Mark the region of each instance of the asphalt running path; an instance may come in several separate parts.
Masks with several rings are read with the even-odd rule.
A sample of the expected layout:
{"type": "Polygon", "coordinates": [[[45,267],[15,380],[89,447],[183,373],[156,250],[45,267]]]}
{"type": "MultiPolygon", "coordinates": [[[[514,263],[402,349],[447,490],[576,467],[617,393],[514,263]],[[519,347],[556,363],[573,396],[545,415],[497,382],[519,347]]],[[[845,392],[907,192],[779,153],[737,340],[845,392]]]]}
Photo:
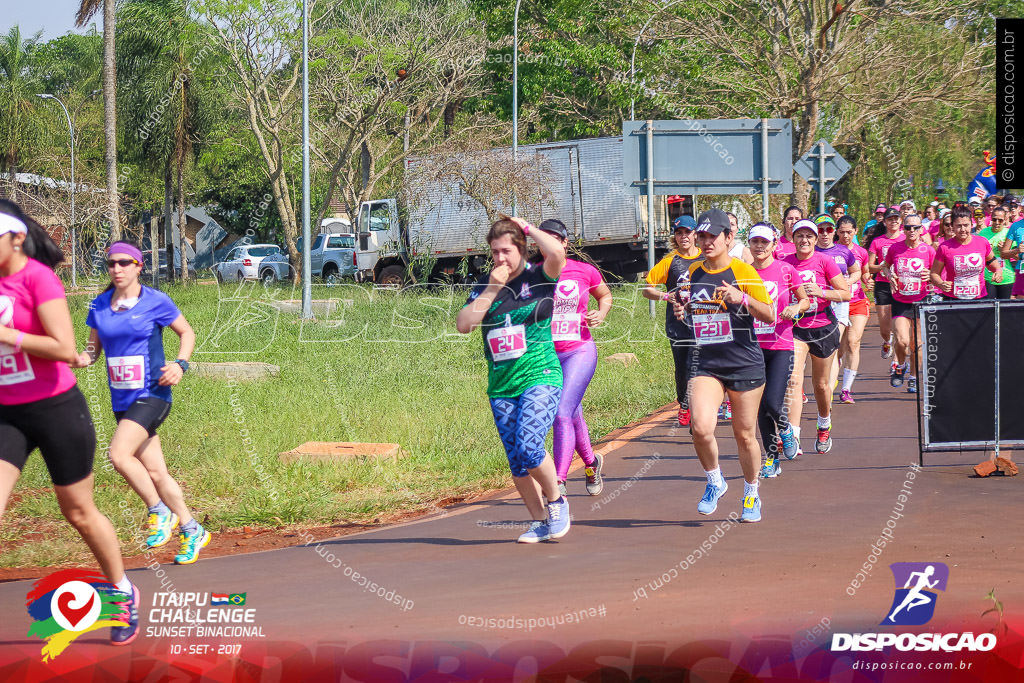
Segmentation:
{"type": "MultiPolygon", "coordinates": [[[[606,638],[679,643],[718,637],[729,639],[773,635],[797,640],[823,619],[833,632],[875,630],[893,599],[893,580],[887,564],[899,561],[942,561],[950,567],[950,582],[935,615],[960,630],[988,631],[994,621],[984,595],[994,588],[1012,625],[1024,618],[1024,586],[1016,579],[1024,562],[1023,478],[973,478],[970,467],[983,457],[974,453],[926,455],[924,469],[905,485],[917,459],[916,397],[888,387],[887,362],[878,358],[877,329],[868,328],[854,405],[833,405],[833,451],[825,456],[813,453],[814,402],[804,407],[804,457],[782,463],[782,476],[762,482],[763,522],[756,524],[729,523],[730,512],[738,519],[743,486],[730,428],[722,422],[718,430],[723,472],[731,486],[716,513],[706,518],[695,511],[706,481],[685,429],[677,427],[674,410],[662,410],[606,458],[604,494],[587,497],[581,469],[569,476],[572,531],[560,541],[528,546],[513,543],[525,526],[525,509],[514,493],[454,508],[441,515],[309,546],[201,560],[193,566],[162,566],[175,591],[246,593],[267,641],[356,643],[376,639],[466,641],[492,647],[513,641],[540,640],[566,647],[606,638]],[[906,487],[910,492],[887,545],[858,589],[850,588],[906,487]],[[565,623],[530,627],[528,621],[568,614],[578,615],[565,623]],[[382,587],[392,603],[361,587],[357,574],[382,587]]],[[[24,604],[31,581],[0,584],[0,642],[18,645],[18,651],[38,653],[39,641],[25,637],[30,623],[24,604]]],[[[153,593],[162,588],[156,571],[141,568],[130,573],[143,593],[142,628],[148,627],[153,593]]],[[[236,642],[237,638],[153,640],[143,633],[131,648],[151,653],[163,642],[236,642]]],[[[106,631],[102,638],[85,636],[71,647],[105,650],[106,631]]]]}

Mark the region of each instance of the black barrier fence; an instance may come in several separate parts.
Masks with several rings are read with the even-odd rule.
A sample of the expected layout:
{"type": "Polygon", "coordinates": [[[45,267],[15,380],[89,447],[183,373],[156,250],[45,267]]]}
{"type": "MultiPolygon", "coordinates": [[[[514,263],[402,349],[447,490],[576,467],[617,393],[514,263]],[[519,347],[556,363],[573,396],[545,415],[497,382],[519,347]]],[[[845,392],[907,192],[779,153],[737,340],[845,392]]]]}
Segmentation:
{"type": "Polygon", "coordinates": [[[919,390],[919,447],[922,461],[924,452],[993,450],[998,454],[999,448],[1024,446],[1024,402],[1019,399],[1024,389],[1024,301],[975,300],[918,305],[917,312],[921,344],[919,390]]]}

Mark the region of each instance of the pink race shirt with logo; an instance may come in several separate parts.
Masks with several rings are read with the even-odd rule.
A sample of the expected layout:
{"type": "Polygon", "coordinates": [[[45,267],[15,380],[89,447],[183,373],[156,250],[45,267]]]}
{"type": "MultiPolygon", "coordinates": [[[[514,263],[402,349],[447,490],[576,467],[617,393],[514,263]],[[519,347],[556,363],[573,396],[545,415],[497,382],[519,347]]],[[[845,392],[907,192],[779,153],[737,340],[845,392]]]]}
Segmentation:
{"type": "Polygon", "coordinates": [[[781,311],[796,300],[795,291],[801,286],[799,276],[795,268],[788,262],[776,260],[765,269],[757,271],[763,281],[769,296],[775,302],[776,312],[776,323],[768,324],[754,319],[754,332],[761,348],[768,350],[794,350],[792,326],[794,321],[781,319],[781,311]]]}
{"type": "MultiPolygon", "coordinates": [[[[76,385],[76,379],[66,363],[33,356],[23,351],[15,351],[13,346],[0,343],[0,405],[16,405],[30,403],[62,394],[76,385]]],[[[37,308],[48,301],[65,298],[64,286],[51,269],[30,257],[25,267],[17,273],[0,279],[0,324],[31,335],[45,335],[46,331],[38,315],[37,308]]]]}
{"type": "MultiPolygon", "coordinates": [[[[895,238],[890,238],[883,234],[872,241],[868,252],[875,255],[875,261],[879,266],[885,262],[887,251],[895,244],[904,242],[905,238],[902,233],[898,233],[895,238]]],[[[875,282],[888,282],[888,278],[884,276],[880,270],[875,277],[875,282]]]]}
{"type": "Polygon", "coordinates": [[[935,253],[932,247],[923,242],[911,249],[904,241],[892,246],[888,251],[886,258],[886,263],[898,278],[899,286],[892,286],[892,295],[895,300],[904,303],[915,303],[923,300],[929,292],[928,285],[928,274],[935,257],[935,253]]]}
{"type": "Polygon", "coordinates": [[[772,254],[776,260],[781,260],[797,251],[794,243],[783,235],[781,235],[772,254]]]}
{"type": "Polygon", "coordinates": [[[551,330],[556,352],[561,353],[571,351],[593,340],[583,316],[587,311],[591,291],[604,281],[599,272],[593,265],[568,258],[555,288],[554,306],[551,323],[551,330]]]}
{"type": "Polygon", "coordinates": [[[945,241],[938,247],[936,258],[944,263],[942,279],[953,284],[953,289],[944,295],[956,299],[978,299],[987,296],[987,290],[984,274],[987,262],[993,257],[992,247],[988,240],[978,235],[972,235],[968,244],[962,244],[955,238],[945,241]]]}
{"type": "MultiPolygon", "coordinates": [[[[855,257],[861,269],[862,274],[866,272],[868,257],[868,251],[859,245],[851,243],[848,247],[855,257]]],[[[859,279],[850,285],[851,291],[851,304],[867,298],[863,288],[862,281],[859,279]]]]}
{"type": "MultiPolygon", "coordinates": [[[[813,252],[809,258],[802,260],[795,254],[786,257],[784,261],[795,267],[801,284],[816,282],[823,291],[832,290],[831,280],[837,276],[843,276],[833,259],[819,252],[813,252]]],[[[831,301],[818,297],[809,295],[810,307],[798,321],[797,326],[803,329],[812,329],[829,325],[833,320],[829,315],[831,301]]]]}

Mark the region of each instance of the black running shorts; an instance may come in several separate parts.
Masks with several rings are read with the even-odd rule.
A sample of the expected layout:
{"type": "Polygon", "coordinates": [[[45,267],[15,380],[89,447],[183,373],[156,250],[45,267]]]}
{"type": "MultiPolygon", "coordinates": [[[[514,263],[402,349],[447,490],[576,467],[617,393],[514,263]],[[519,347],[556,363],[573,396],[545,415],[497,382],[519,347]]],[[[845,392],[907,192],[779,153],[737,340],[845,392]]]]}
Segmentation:
{"type": "Polygon", "coordinates": [[[823,359],[831,356],[840,346],[841,335],[837,322],[832,322],[827,325],[808,329],[797,327],[793,328],[794,339],[803,342],[808,346],[810,355],[823,359]]]}
{"type": "Polygon", "coordinates": [[[732,377],[720,375],[701,369],[696,370],[693,376],[703,376],[712,377],[721,382],[723,386],[727,391],[742,392],[750,391],[758,388],[765,384],[765,376],[762,368],[758,376],[750,377],[732,377]]]}
{"type": "Polygon", "coordinates": [[[892,304],[891,315],[892,318],[903,317],[913,320],[915,319],[915,304],[902,302],[894,299],[892,304]]]}
{"type": "Polygon", "coordinates": [[[55,486],[67,486],[83,480],[92,473],[96,442],[95,431],[86,400],[76,385],[62,394],[30,403],[10,406],[0,404],[0,459],[22,470],[30,453],[35,449],[39,449],[55,486]]]}
{"type": "Polygon", "coordinates": [[[874,285],[874,301],[876,306],[888,306],[892,305],[894,300],[891,291],[891,284],[887,281],[876,281],[874,285]]]}
{"type": "Polygon", "coordinates": [[[129,420],[143,427],[151,438],[155,436],[157,428],[162,424],[169,414],[171,403],[167,402],[155,397],[145,397],[137,400],[129,406],[127,410],[113,412],[118,423],[124,420],[129,420]]]}

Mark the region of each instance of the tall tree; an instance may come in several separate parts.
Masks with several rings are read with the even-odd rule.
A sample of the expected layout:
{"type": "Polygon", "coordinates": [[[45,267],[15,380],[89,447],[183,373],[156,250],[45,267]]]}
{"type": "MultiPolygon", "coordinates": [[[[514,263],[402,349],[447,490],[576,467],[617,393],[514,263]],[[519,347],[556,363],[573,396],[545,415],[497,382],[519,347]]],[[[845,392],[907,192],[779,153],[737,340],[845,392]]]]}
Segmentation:
{"type": "MultiPolygon", "coordinates": [[[[19,26],[15,25],[6,34],[0,35],[0,109],[0,169],[13,173],[20,167],[26,144],[36,133],[36,118],[32,114],[37,109],[35,93],[41,92],[38,81],[31,67],[32,51],[38,42],[40,34],[23,39],[19,26]]],[[[17,186],[12,176],[12,188],[17,186]]]]}
{"type": "MultiPolygon", "coordinates": [[[[281,219],[290,262],[298,275],[301,259],[295,244],[298,232],[292,177],[301,161],[301,148],[298,135],[299,87],[301,59],[294,58],[300,53],[300,3],[296,0],[254,0],[250,2],[235,0],[198,0],[197,6],[217,33],[221,47],[227,53],[230,65],[229,83],[235,108],[248,124],[265,166],[275,207],[281,219]]],[[[314,15],[318,2],[310,0],[310,12],[314,15]]]]}
{"type": "MultiPolygon", "coordinates": [[[[174,246],[180,257],[180,278],[188,280],[188,261],[183,242],[186,238],[186,172],[209,125],[212,107],[216,106],[216,95],[208,85],[211,79],[209,72],[216,55],[208,27],[198,22],[192,13],[188,0],[136,0],[122,5],[118,29],[119,63],[122,73],[131,73],[131,83],[122,89],[122,105],[128,145],[134,149],[142,161],[163,174],[165,227],[170,230],[170,198],[173,184],[177,207],[178,243],[174,246]]],[[[174,263],[168,239],[169,263],[174,263]]]]}
{"type": "Polygon", "coordinates": [[[484,28],[464,0],[440,0],[436,2],[337,2],[325,12],[322,31],[313,42],[311,84],[316,103],[317,153],[330,173],[316,225],[324,217],[338,185],[351,212],[372,197],[380,181],[399,168],[408,154],[427,154],[446,137],[462,137],[489,126],[489,119],[464,113],[455,129],[455,113],[466,100],[484,94],[482,74],[487,45],[484,28]]]}
{"type": "Polygon", "coordinates": [[[108,203],[107,218],[110,224],[110,240],[115,241],[121,237],[120,210],[117,163],[116,90],[115,32],[116,19],[115,0],[82,0],[76,17],[76,26],[83,27],[102,6],[104,33],[104,49],[103,84],[106,185],[108,203]]]}
{"type": "MultiPolygon", "coordinates": [[[[976,16],[981,4],[978,0],[852,0],[844,4],[830,0],[708,0],[696,12],[668,11],[660,35],[678,43],[680,64],[705,59],[711,50],[716,58],[689,80],[667,77],[659,83],[662,93],[684,104],[690,116],[777,116],[794,119],[794,157],[807,153],[819,137],[825,136],[841,147],[857,143],[861,131],[873,121],[895,119],[911,125],[950,123],[960,108],[977,108],[984,100],[984,75],[992,70],[991,52],[976,34],[976,16]],[[945,115],[943,123],[920,115],[924,104],[943,100],[949,108],[929,108],[930,115],[945,115]]],[[[810,189],[806,181],[794,175],[794,198],[796,205],[807,206],[810,189]]]]}

